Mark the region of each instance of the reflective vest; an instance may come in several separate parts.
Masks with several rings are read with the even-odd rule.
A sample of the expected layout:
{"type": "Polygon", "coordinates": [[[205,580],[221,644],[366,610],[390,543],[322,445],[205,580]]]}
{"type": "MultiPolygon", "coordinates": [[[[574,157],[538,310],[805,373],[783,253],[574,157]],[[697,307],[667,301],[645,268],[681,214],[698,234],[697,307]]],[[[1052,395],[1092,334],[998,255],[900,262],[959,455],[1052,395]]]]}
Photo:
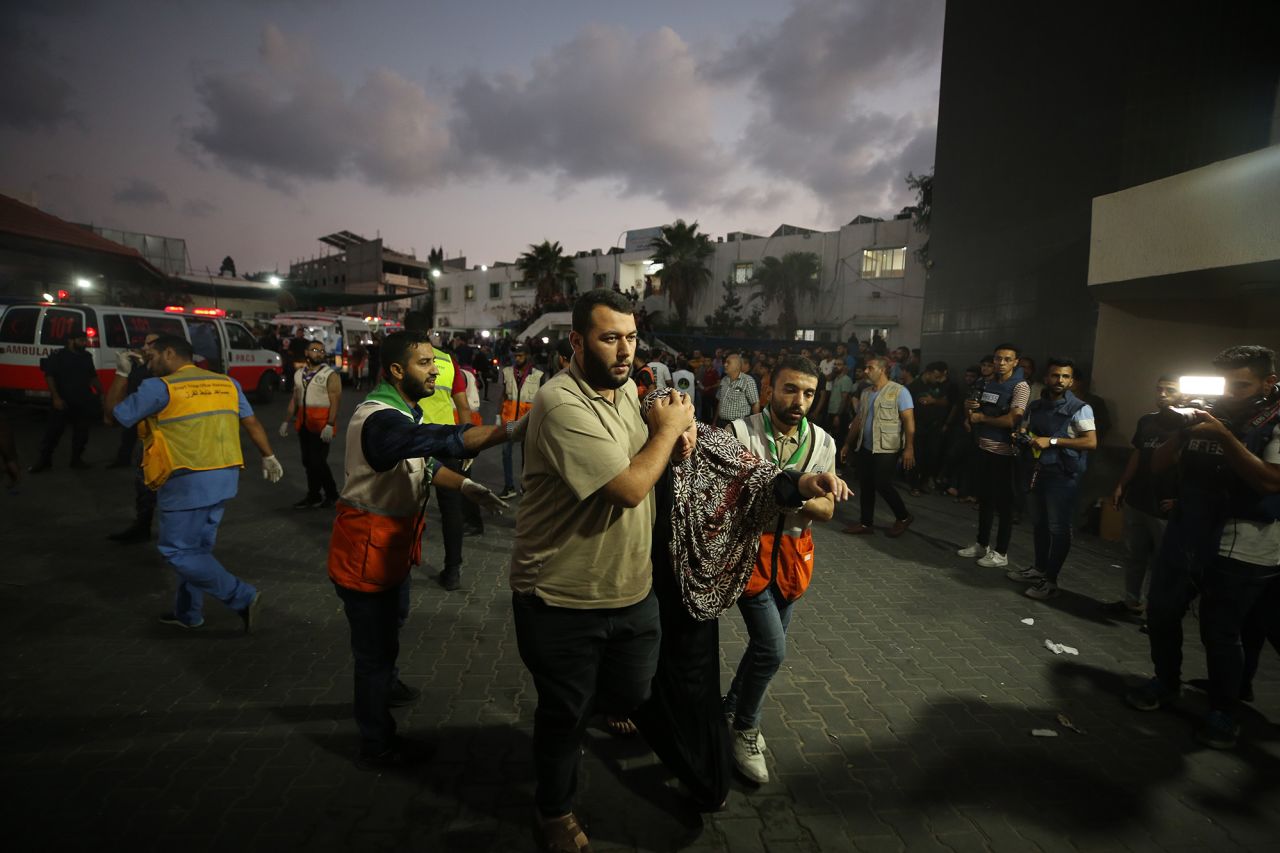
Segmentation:
{"type": "Polygon", "coordinates": [[[472,424],[478,426],[482,425],[480,410],[480,398],[477,378],[474,371],[464,368],[462,372],[466,382],[466,391],[467,399],[471,414],[470,420],[472,424]]]}
{"type": "Polygon", "coordinates": [[[434,351],[436,365],[439,371],[436,381],[436,391],[430,396],[419,400],[418,404],[423,412],[422,422],[440,424],[454,424],[458,422],[457,411],[452,396],[452,388],[455,376],[454,363],[450,353],[436,347],[434,351]]]}
{"type": "Polygon", "coordinates": [[[502,421],[507,422],[517,420],[529,411],[542,382],[543,372],[536,368],[530,368],[523,384],[517,389],[514,367],[503,367],[504,396],[501,412],[502,421]]]}
{"type": "Polygon", "coordinates": [[[173,373],[159,378],[168,386],[169,402],[161,411],[145,419],[139,426],[139,434],[143,442],[143,473],[145,485],[157,491],[176,470],[202,471],[243,466],[239,435],[239,396],[235,384],[225,375],[186,365],[173,373]]]}
{"type": "MultiPolygon", "coordinates": [[[[810,519],[780,514],[775,531],[762,533],[755,567],[743,594],[748,597],[759,595],[774,582],[786,601],[794,601],[804,594],[812,576],[814,550],[810,519]]],[[[826,432],[806,421],[801,424],[800,446],[789,459],[779,460],[773,441],[771,425],[766,411],[730,423],[734,436],[750,451],[761,458],[773,462],[779,470],[821,473],[814,468],[814,460],[835,454],[834,441],[826,432]]]]}
{"type": "Polygon", "coordinates": [[[308,382],[304,377],[304,368],[299,368],[295,374],[295,400],[299,401],[297,406],[294,424],[296,429],[301,430],[305,427],[311,433],[320,433],[327,424],[330,412],[327,385],[329,377],[335,373],[328,364],[321,366],[308,382]]]}
{"type": "Polygon", "coordinates": [[[364,458],[361,440],[364,423],[375,411],[394,410],[418,424],[417,414],[410,411],[391,386],[384,383],[356,408],[347,430],[344,466],[345,480],[332,530],[328,559],[328,573],[331,580],[342,587],[362,592],[380,592],[399,587],[421,557],[421,538],[425,521],[425,509],[431,483],[431,461],[423,458],[403,460],[386,472],[375,471],[364,458]]]}
{"type": "MultiPolygon", "coordinates": [[[[898,407],[903,385],[889,380],[876,396],[871,411],[867,411],[867,400],[875,391],[870,387],[864,389],[859,401],[858,410],[862,417],[871,419],[872,427],[872,444],[871,449],[873,453],[895,453],[902,449],[903,439],[901,417],[898,407]]],[[[862,450],[865,423],[859,431],[855,449],[862,450]]]]}

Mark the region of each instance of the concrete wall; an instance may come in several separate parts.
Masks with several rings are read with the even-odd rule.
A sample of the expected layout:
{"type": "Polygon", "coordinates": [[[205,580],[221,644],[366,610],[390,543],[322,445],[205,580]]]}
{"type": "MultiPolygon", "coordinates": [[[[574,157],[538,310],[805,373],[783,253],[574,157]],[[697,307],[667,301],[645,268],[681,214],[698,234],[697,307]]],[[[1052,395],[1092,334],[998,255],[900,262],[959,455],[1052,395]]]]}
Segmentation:
{"type": "Polygon", "coordinates": [[[1271,147],[1094,199],[1088,283],[1094,285],[1201,270],[1280,260],[1280,145],[1271,147]]]}

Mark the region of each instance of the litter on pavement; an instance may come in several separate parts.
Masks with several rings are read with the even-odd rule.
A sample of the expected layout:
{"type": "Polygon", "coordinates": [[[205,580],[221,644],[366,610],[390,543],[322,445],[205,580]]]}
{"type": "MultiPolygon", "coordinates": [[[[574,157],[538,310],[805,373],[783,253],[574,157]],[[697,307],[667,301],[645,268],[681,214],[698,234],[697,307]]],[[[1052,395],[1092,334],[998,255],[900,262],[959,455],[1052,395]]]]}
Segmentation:
{"type": "Polygon", "coordinates": [[[1064,654],[1073,655],[1079,655],[1078,649],[1046,639],[1044,642],[1045,647],[1056,655],[1064,654]]]}

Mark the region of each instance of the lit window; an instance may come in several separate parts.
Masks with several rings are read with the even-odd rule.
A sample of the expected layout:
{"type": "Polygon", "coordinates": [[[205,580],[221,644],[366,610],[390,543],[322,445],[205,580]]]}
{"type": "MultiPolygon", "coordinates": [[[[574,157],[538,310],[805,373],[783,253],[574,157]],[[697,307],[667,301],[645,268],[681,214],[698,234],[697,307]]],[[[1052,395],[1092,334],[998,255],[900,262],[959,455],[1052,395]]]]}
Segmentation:
{"type": "Polygon", "coordinates": [[[474,300],[475,296],[475,286],[472,284],[467,284],[464,288],[464,298],[468,301],[474,300]]]}
{"type": "Polygon", "coordinates": [[[795,333],[795,340],[800,341],[815,341],[815,329],[797,329],[795,333]]]}
{"type": "Polygon", "coordinates": [[[905,267],[906,247],[884,249],[865,249],[863,255],[861,277],[865,279],[905,277],[905,267]]]}
{"type": "Polygon", "coordinates": [[[734,268],[734,283],[739,285],[749,283],[753,277],[754,263],[735,263],[734,268]]]}

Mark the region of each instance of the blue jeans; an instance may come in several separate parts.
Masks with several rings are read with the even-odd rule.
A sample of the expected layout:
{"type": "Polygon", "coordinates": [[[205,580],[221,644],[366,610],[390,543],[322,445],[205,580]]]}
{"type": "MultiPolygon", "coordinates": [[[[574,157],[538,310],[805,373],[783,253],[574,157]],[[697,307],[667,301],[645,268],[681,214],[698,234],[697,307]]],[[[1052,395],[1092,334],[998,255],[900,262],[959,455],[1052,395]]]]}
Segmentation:
{"type": "Polygon", "coordinates": [[[178,575],[173,615],[190,626],[203,623],[202,609],[204,594],[212,596],[238,612],[249,606],[257,592],[253,586],[242,581],[225,569],[212,554],[219,525],[223,517],[225,504],[220,503],[212,506],[186,510],[160,510],[158,550],[178,575]]]}
{"type": "Polygon", "coordinates": [[[1068,476],[1052,470],[1041,470],[1031,494],[1031,509],[1034,520],[1035,567],[1045,575],[1050,582],[1055,584],[1070,549],[1072,537],[1072,516],[1080,479],[1076,476],[1068,476]]]}
{"type": "MultiPolygon", "coordinates": [[[[513,463],[514,447],[512,442],[503,443],[502,454],[504,481],[504,490],[514,490],[516,486],[514,476],[513,463]]],[[[522,460],[521,465],[523,470],[523,459],[524,461],[523,445],[521,445],[522,460]]]]}
{"type": "Polygon", "coordinates": [[[737,604],[749,634],[749,641],[724,702],[724,710],[735,715],[734,727],[740,729],[758,728],[761,708],[767,687],[785,658],[787,629],[789,625],[793,603],[786,601],[776,587],[772,585],[757,596],[740,598],[737,604]]]}
{"type": "Polygon", "coordinates": [[[1206,652],[1210,703],[1213,708],[1230,713],[1234,711],[1243,686],[1250,686],[1257,669],[1262,644],[1269,634],[1273,643],[1280,642],[1276,613],[1280,602],[1280,571],[1277,567],[1254,565],[1219,555],[1205,571],[1201,588],[1200,631],[1206,652]]]}

